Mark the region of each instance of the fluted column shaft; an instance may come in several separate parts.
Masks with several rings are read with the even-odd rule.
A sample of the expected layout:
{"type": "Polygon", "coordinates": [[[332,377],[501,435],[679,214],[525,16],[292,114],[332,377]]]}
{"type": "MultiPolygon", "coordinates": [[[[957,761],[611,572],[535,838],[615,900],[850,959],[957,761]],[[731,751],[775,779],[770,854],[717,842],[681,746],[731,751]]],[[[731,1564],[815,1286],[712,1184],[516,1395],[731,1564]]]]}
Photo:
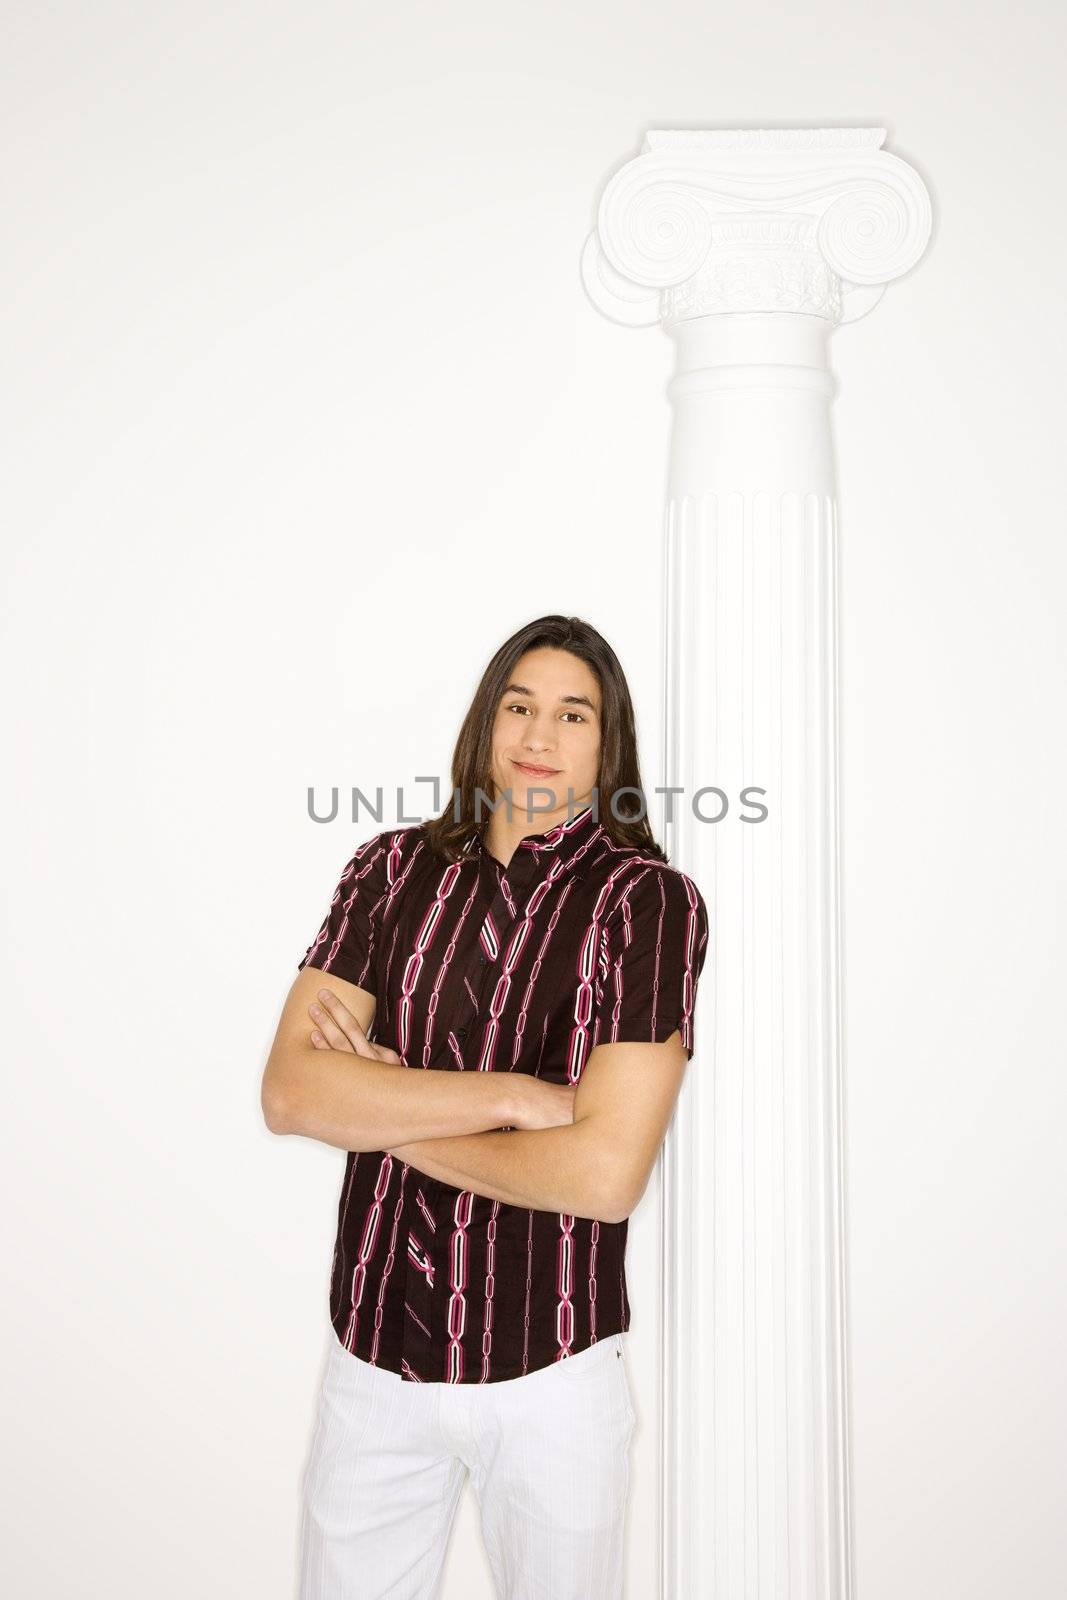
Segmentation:
{"type": "Polygon", "coordinates": [[[712,947],[699,1051],[665,1156],[666,1207],[664,1336],[672,1399],[664,1413],[664,1596],[844,1596],[848,1519],[842,1371],[838,1086],[835,623],[835,515],[828,419],[829,374],[817,361],[828,327],[814,318],[771,312],[700,318],[678,327],[679,375],[670,387],[676,406],[667,520],[668,775],[681,768],[687,793],[712,782],[727,794],[732,810],[712,827],[680,805],[670,847],[708,890],[712,947]],[[748,791],[768,809],[763,821],[738,821],[739,798],[748,791]],[[701,1517],[688,1488],[699,1482],[710,1516],[701,1517]]]}

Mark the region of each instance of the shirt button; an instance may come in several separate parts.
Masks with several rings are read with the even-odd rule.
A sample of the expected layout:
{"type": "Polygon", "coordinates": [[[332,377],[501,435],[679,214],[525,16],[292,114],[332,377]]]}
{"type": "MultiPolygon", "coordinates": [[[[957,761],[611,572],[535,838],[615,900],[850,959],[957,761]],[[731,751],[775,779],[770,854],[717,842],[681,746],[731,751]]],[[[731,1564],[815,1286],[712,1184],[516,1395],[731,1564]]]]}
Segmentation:
{"type": "Polygon", "coordinates": [[[462,1042],[466,1039],[469,1030],[467,1026],[465,1026],[455,1030],[455,1036],[458,1042],[462,1042]]]}

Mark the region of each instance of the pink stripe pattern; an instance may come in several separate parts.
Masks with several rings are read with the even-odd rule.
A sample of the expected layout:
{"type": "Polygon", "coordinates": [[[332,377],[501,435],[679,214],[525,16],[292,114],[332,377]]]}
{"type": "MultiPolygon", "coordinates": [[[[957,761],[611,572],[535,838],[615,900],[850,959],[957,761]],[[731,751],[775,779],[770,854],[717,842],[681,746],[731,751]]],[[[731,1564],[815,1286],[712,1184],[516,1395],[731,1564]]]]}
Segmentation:
{"type": "MultiPolygon", "coordinates": [[[[396,1051],[410,1070],[526,1072],[549,1082],[576,1085],[597,1046],[631,1041],[661,1043],[677,1032],[689,1057],[694,1053],[694,1004],[709,937],[707,907],[693,880],[661,858],[615,841],[588,806],[574,817],[521,840],[506,867],[490,853],[481,834],[473,831],[456,862],[436,857],[422,825],[383,830],[360,846],[345,865],[322,923],[300,963],[358,984],[376,998],[370,1037],[396,1051]]],[[[411,1382],[483,1383],[510,1379],[570,1357],[631,1324],[625,1269],[627,1224],[513,1206],[433,1179],[384,1152],[349,1152],[338,1205],[329,1299],[331,1321],[343,1348],[411,1382]]]]}

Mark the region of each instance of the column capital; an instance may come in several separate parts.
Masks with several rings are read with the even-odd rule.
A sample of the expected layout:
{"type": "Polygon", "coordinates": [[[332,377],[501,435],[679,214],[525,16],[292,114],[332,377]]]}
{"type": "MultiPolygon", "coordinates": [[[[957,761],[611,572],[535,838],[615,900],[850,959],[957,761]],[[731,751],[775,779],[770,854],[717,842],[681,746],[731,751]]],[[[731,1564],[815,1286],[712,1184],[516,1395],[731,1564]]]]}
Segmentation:
{"type": "Polygon", "coordinates": [[[909,164],[882,149],[886,129],[857,127],[729,130],[652,130],[646,133],[641,153],[621,167],[606,184],[581,260],[582,280],[593,305],[611,320],[633,327],[672,322],[724,312],[798,312],[819,316],[834,324],[855,320],[876,305],[888,283],[908,272],[921,259],[931,232],[931,202],[924,182],[909,164]]]}

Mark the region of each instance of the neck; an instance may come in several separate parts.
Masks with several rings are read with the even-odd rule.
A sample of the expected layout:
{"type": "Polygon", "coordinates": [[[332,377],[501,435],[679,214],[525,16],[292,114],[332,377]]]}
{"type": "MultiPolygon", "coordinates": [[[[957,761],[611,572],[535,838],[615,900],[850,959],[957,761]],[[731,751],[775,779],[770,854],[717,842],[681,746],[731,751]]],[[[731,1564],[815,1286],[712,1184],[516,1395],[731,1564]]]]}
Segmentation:
{"type": "Polygon", "coordinates": [[[550,811],[535,811],[528,817],[525,805],[513,800],[510,819],[505,803],[493,812],[486,828],[485,843],[491,854],[506,866],[522,839],[533,834],[542,835],[560,823],[571,820],[591,805],[591,796],[584,799],[576,798],[569,808],[567,803],[550,811]]]}

